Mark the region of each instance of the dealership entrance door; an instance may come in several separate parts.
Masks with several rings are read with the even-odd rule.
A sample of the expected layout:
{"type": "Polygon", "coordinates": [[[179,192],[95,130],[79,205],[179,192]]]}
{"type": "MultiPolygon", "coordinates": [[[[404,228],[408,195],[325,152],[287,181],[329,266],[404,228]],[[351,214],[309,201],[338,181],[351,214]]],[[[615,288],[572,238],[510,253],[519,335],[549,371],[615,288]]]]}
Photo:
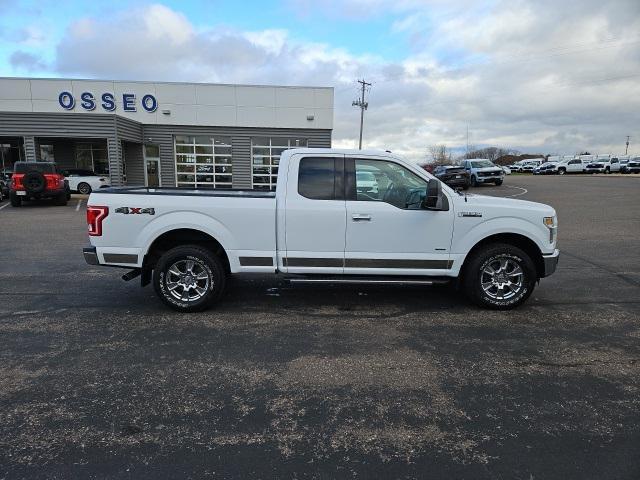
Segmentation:
{"type": "Polygon", "coordinates": [[[145,185],[152,188],[161,186],[160,171],[160,164],[159,145],[145,145],[144,148],[145,172],[145,185]]]}

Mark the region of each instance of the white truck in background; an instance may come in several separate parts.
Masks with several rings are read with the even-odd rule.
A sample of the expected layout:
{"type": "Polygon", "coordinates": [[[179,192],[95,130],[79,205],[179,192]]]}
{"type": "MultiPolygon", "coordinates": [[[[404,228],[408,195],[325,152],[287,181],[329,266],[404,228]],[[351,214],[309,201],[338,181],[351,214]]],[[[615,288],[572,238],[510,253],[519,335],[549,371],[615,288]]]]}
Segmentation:
{"type": "Polygon", "coordinates": [[[142,285],[152,283],[159,297],[170,307],[185,312],[203,310],[222,298],[228,274],[247,272],[284,275],[291,282],[323,283],[430,284],[455,281],[468,297],[480,306],[496,309],[510,309],[526,301],[540,278],[553,274],[558,261],[556,212],[548,205],[521,200],[457,193],[414,164],[388,152],[327,149],[293,149],[282,153],[275,192],[247,190],[201,190],[130,187],[104,189],[92,193],[88,202],[87,217],[91,246],[83,250],[88,264],[131,268],[123,277],[126,281],[141,275],[142,285]]]}

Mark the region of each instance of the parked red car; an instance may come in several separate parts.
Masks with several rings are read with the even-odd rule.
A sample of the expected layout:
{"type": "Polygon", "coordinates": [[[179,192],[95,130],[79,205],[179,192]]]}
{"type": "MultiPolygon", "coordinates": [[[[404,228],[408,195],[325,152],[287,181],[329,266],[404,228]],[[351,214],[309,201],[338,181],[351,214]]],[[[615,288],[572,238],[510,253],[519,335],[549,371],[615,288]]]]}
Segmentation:
{"type": "Polygon", "coordinates": [[[11,179],[10,190],[10,202],[13,207],[19,207],[24,200],[47,198],[52,199],[56,205],[65,206],[70,196],[69,188],[63,175],[59,173],[55,163],[47,162],[16,162],[14,166],[14,172],[11,179]]]}

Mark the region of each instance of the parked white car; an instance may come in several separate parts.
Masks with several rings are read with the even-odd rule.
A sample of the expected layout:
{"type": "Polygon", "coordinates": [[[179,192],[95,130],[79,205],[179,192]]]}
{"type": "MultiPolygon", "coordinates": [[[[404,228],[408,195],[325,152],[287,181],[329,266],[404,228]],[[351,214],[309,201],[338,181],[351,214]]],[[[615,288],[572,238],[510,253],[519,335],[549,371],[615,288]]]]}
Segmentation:
{"type": "Polygon", "coordinates": [[[571,157],[564,157],[554,165],[553,169],[553,173],[558,173],[556,174],[563,175],[569,173],[583,173],[585,169],[586,165],[581,159],[570,156],[571,157]]]}
{"type": "Polygon", "coordinates": [[[506,166],[502,166],[500,167],[506,175],[511,175],[512,172],[510,167],[506,166]]]}
{"type": "Polygon", "coordinates": [[[612,157],[608,155],[598,155],[596,158],[586,165],[585,171],[588,173],[615,173],[620,171],[620,160],[616,157],[612,157]]]}
{"type": "Polygon", "coordinates": [[[130,187],[104,189],[91,194],[87,208],[88,233],[92,245],[82,251],[88,264],[128,267],[132,270],[123,276],[126,281],[140,276],[142,285],[152,283],[160,299],[174,309],[185,312],[204,310],[222,298],[229,273],[279,273],[292,283],[393,284],[434,284],[457,280],[461,290],[482,307],[505,310],[521,305],[532,293],[539,279],[553,273],[558,262],[556,213],[552,206],[509,198],[458,193],[415,164],[387,152],[333,149],[293,149],[282,152],[275,193],[251,190],[195,190],[163,187],[150,194],[146,188],[130,187]],[[358,172],[374,172],[379,188],[378,194],[359,192],[358,172]]]}
{"type": "Polygon", "coordinates": [[[358,192],[365,193],[378,193],[378,183],[373,173],[369,171],[358,171],[356,180],[358,192]]]}
{"type": "Polygon", "coordinates": [[[110,181],[108,176],[103,175],[99,175],[90,170],[80,169],[67,169],[62,171],[65,178],[68,181],[70,190],[76,192],[83,194],[89,194],[93,191],[108,187],[110,186],[110,181]]]}
{"type": "Polygon", "coordinates": [[[529,160],[522,164],[521,169],[520,167],[520,172],[527,173],[533,173],[536,167],[539,167],[543,162],[544,164],[544,159],[538,160],[539,159],[535,159],[533,160],[529,160]]]}

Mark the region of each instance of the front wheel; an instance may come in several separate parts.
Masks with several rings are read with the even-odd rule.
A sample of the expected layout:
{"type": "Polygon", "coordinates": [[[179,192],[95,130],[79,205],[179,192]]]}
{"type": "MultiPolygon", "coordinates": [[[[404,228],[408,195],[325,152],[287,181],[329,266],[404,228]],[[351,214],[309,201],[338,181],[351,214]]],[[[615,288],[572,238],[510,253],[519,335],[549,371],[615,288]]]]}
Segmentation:
{"type": "Polygon", "coordinates": [[[532,259],[522,249],[506,244],[491,244],[476,250],[468,260],[463,271],[463,280],[462,284],[466,294],[471,301],[482,307],[499,310],[506,310],[514,308],[524,303],[533,291],[537,280],[536,269],[532,259]]]}
{"type": "Polygon", "coordinates": [[[474,175],[472,175],[471,180],[471,186],[476,187],[480,186],[476,176],[474,175]]]}
{"type": "Polygon", "coordinates": [[[496,186],[499,186],[503,184],[503,180],[496,180],[495,183],[496,186]]]}
{"type": "Polygon", "coordinates": [[[563,168],[559,168],[561,169],[558,169],[558,174],[560,175],[564,175],[566,172],[567,171],[563,168]]]}
{"type": "Polygon", "coordinates": [[[173,248],[162,255],[155,266],[153,273],[153,282],[155,291],[162,301],[173,309],[184,312],[195,312],[204,310],[220,299],[224,291],[226,282],[225,270],[219,258],[207,250],[197,245],[187,245],[173,248]]]}

